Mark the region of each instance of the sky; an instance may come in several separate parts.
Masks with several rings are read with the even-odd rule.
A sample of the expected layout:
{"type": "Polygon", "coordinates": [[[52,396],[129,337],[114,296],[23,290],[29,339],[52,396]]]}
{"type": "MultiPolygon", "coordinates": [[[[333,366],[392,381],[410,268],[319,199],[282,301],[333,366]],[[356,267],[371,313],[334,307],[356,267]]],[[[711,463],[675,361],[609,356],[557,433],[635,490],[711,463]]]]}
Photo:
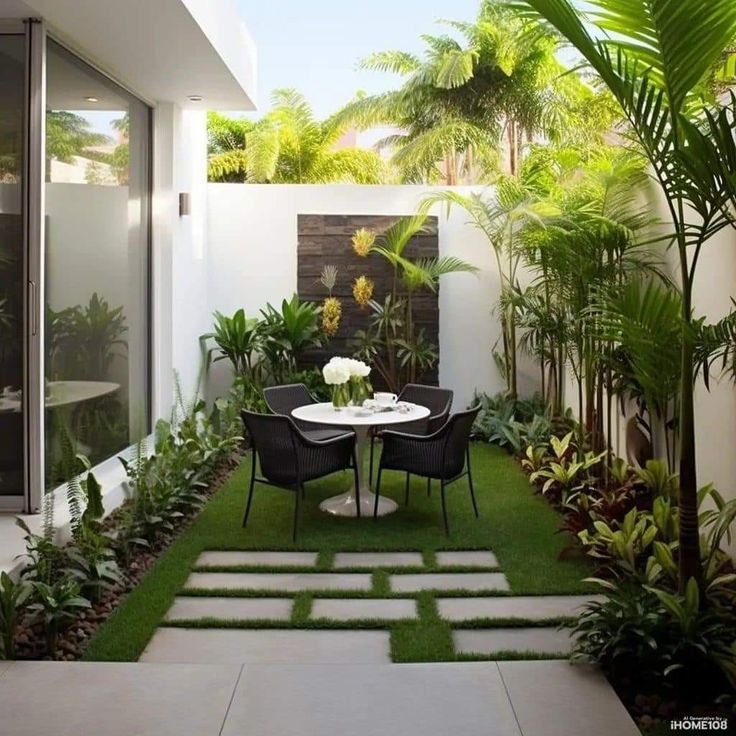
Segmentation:
{"type": "Polygon", "coordinates": [[[393,75],[361,70],[356,67],[360,59],[376,51],[399,49],[417,53],[424,49],[420,34],[442,32],[434,22],[442,17],[457,20],[474,20],[480,0],[298,0],[236,0],[242,16],[258,48],[258,116],[268,110],[271,90],[282,87],[293,87],[305,95],[319,118],[326,117],[351,99],[360,90],[372,94],[395,88],[399,78],[393,75]]]}

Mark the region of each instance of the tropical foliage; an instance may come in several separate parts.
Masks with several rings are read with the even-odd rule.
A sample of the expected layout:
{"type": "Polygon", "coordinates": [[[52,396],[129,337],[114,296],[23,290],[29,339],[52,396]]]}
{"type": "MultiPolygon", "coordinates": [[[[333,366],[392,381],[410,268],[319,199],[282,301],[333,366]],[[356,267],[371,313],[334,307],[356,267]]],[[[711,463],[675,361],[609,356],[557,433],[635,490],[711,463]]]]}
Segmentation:
{"type": "Polygon", "coordinates": [[[313,183],[346,182],[364,184],[380,184],[384,175],[382,159],[373,151],[357,148],[340,148],[336,145],[347,129],[347,124],[333,117],[324,121],[317,121],[306,99],[294,89],[279,89],[272,94],[272,110],[258,121],[232,120],[216,113],[208,113],[209,155],[208,169],[210,181],[236,181],[254,183],[313,183]]]}
{"type": "Polygon", "coordinates": [[[568,0],[520,0],[513,5],[534,23],[542,20],[556,29],[576,48],[616,98],[626,116],[630,133],[649,162],[654,176],[664,193],[669,211],[671,237],[679,256],[682,297],[680,429],[679,443],[680,471],[680,544],[679,549],[680,593],[684,594],[690,579],[702,580],[699,546],[694,416],[695,339],[692,327],[694,319],[692,298],[699,252],[716,233],[736,223],[736,137],[736,98],[732,95],[721,105],[710,102],[704,95],[713,67],[723,59],[723,53],[736,34],[736,6],[729,0],[714,0],[705,6],[698,0],[661,0],[655,3],[598,0],[588,3],[588,19],[605,35],[593,36],[581,15],[568,0]]]}
{"type": "Polygon", "coordinates": [[[612,126],[616,113],[609,96],[592,88],[574,71],[565,68],[557,58],[557,37],[538,23],[523,20],[497,0],[483,0],[476,22],[441,21],[451,33],[423,36],[426,49],[423,57],[401,51],[379,52],[363,60],[363,68],[397,74],[404,79],[401,88],[374,96],[357,98],[338,113],[338,118],[363,129],[386,124],[399,130],[378,144],[392,153],[392,162],[405,182],[434,182],[443,180],[450,185],[487,178],[500,168],[513,175],[518,173],[525,143],[540,137],[553,141],[595,141],[612,126]]]}

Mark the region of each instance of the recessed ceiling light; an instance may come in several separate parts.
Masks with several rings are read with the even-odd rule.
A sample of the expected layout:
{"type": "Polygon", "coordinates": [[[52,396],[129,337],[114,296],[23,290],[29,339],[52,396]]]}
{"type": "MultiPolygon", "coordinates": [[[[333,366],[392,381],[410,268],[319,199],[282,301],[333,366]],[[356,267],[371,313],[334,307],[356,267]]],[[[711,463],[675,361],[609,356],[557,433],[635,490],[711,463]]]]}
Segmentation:
{"type": "Polygon", "coordinates": [[[100,102],[98,101],[100,100],[96,97],[92,96],[88,96],[84,98],[87,102],[94,103],[100,102]]]}
{"type": "Polygon", "coordinates": [[[188,98],[190,101],[197,102],[203,101],[203,97],[200,95],[189,95],[188,98]]]}

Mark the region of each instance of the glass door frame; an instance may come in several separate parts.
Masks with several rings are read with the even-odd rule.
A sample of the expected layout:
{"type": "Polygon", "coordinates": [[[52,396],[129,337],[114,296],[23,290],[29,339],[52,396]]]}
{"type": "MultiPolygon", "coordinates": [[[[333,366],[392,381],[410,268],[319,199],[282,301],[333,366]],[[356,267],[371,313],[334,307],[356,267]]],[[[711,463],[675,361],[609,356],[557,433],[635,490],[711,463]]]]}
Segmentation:
{"type": "Polygon", "coordinates": [[[18,494],[0,497],[0,512],[36,512],[40,509],[43,484],[43,443],[42,420],[43,381],[40,366],[43,331],[41,303],[42,296],[43,200],[44,163],[43,158],[43,146],[45,130],[45,28],[38,20],[0,20],[0,34],[23,36],[25,40],[24,68],[23,165],[21,187],[21,201],[23,244],[22,286],[23,290],[23,375],[21,404],[23,441],[23,487],[18,494]]]}
{"type": "Polygon", "coordinates": [[[26,486],[25,511],[31,513],[40,511],[45,484],[44,473],[44,404],[45,388],[43,359],[44,337],[43,302],[44,298],[45,186],[46,52],[46,28],[40,20],[26,20],[27,76],[27,110],[26,151],[27,173],[24,191],[25,202],[26,274],[26,337],[24,373],[24,402],[26,438],[26,486]]]}

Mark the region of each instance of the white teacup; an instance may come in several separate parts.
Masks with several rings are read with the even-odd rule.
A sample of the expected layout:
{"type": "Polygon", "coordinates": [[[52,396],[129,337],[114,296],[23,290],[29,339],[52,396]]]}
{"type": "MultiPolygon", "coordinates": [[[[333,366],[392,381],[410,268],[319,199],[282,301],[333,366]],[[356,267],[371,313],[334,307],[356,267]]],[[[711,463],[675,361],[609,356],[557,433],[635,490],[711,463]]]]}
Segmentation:
{"type": "Polygon", "coordinates": [[[398,399],[397,395],[393,393],[387,392],[374,392],[374,399],[379,406],[383,408],[387,408],[395,405],[398,399]]]}

